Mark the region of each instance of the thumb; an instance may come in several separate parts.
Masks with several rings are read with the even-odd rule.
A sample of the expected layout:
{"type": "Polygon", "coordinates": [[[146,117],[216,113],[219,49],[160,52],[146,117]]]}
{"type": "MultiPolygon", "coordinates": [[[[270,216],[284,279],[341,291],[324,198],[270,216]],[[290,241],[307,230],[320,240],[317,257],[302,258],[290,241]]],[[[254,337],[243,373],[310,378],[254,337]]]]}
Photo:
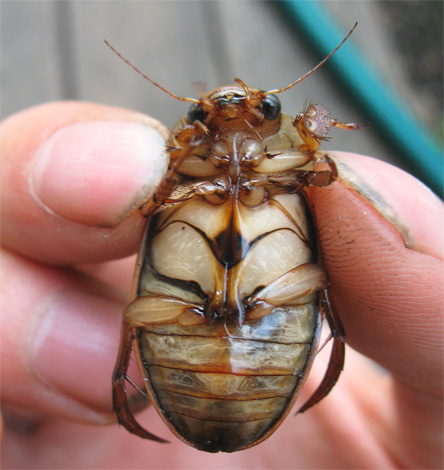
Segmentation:
{"type": "Polygon", "coordinates": [[[74,102],[58,102],[45,104],[13,115],[1,124],[3,225],[2,230],[2,242],[7,247],[32,258],[58,264],[108,259],[124,256],[134,251],[141,232],[134,229],[138,218],[127,220],[150,195],[165,172],[164,138],[168,133],[160,123],[144,115],[127,110],[90,103],[74,102]]]}

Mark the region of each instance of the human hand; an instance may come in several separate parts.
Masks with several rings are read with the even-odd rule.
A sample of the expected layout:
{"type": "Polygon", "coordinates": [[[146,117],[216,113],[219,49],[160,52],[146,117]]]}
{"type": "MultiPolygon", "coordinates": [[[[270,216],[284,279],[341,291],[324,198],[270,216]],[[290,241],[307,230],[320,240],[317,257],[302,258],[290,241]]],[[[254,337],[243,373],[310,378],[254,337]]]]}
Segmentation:
{"type": "MultiPolygon", "coordinates": [[[[141,440],[117,425],[111,410],[111,375],[118,348],[121,314],[129,299],[121,290],[129,290],[133,260],[111,261],[137,251],[143,226],[136,209],[150,194],[163,174],[162,141],[147,125],[153,125],[164,135],[164,128],[148,118],[128,111],[85,103],[52,103],[17,114],[2,124],[2,260],[2,406],[6,410],[2,468],[304,468],[442,468],[442,460],[442,233],[443,207],[440,201],[412,177],[381,162],[356,155],[336,154],[337,159],[363,179],[355,184],[367,195],[377,195],[387,218],[397,225],[396,229],[344,181],[310,191],[324,259],[332,287],[332,295],[352,348],[379,362],[390,374],[381,373],[364,357],[348,348],[345,370],[333,392],[323,402],[296,418],[289,416],[275,434],[259,446],[234,454],[204,454],[174,439],[151,408],[137,417],[149,431],[172,440],[170,445],[141,440]]],[[[315,366],[300,399],[301,405],[322,377],[322,367],[315,366]]],[[[321,352],[316,362],[328,360],[327,350],[321,352]]],[[[342,164],[340,174],[352,175],[342,164]]]]}

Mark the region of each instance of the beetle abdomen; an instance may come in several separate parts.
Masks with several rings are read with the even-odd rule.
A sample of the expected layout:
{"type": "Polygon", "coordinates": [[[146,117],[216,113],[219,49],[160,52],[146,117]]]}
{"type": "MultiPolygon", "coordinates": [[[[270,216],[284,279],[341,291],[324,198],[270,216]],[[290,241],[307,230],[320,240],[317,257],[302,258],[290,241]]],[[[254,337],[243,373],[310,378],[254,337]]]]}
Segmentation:
{"type": "Polygon", "coordinates": [[[127,320],[139,326],[138,345],[150,395],[173,431],[197,448],[211,452],[232,452],[256,444],[276,428],[296,397],[301,378],[305,376],[318,336],[318,306],[317,291],[325,285],[325,272],[312,261],[314,257],[309,239],[310,230],[303,198],[297,194],[271,194],[259,204],[252,207],[229,197],[219,206],[198,198],[165,210],[150,220],[137,300],[126,312],[127,320]]]}
{"type": "Polygon", "coordinates": [[[213,452],[232,452],[249,446],[270,432],[290,405],[299,381],[310,361],[310,354],[316,341],[317,309],[313,302],[304,305],[280,308],[260,319],[245,323],[242,327],[234,326],[230,328],[222,324],[214,326],[201,325],[197,326],[165,325],[141,330],[139,334],[139,344],[152,394],[165,417],[183,438],[202,450],[213,452]]]}

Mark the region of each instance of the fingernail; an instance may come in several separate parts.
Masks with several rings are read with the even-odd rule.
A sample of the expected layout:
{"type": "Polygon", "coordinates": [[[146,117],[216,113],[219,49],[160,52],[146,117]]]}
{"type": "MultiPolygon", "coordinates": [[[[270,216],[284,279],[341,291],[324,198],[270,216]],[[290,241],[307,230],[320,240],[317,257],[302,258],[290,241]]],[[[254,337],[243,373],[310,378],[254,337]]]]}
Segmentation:
{"type": "Polygon", "coordinates": [[[61,291],[49,304],[34,332],[30,347],[27,352],[28,360],[33,371],[40,381],[73,400],[75,404],[81,403],[90,409],[105,413],[111,412],[111,379],[118,348],[121,316],[123,306],[109,300],[78,291],[61,291]]]}
{"type": "Polygon", "coordinates": [[[59,130],[43,143],[37,151],[30,169],[30,186],[34,195],[49,211],[65,218],[90,225],[105,226],[113,226],[127,217],[146,200],[160,181],[167,164],[164,149],[165,143],[163,137],[154,129],[141,123],[128,121],[92,121],[72,124],[59,130]]]}

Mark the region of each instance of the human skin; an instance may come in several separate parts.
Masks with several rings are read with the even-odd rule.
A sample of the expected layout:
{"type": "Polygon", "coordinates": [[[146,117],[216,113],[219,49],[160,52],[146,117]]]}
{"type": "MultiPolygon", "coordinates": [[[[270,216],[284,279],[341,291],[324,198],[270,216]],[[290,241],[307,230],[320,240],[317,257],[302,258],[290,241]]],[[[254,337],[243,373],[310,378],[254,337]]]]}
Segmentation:
{"type": "MultiPolygon", "coordinates": [[[[341,178],[325,188],[310,188],[309,193],[325,265],[331,284],[331,295],[347,335],[346,368],[334,390],[325,400],[300,416],[290,416],[269,439],[254,448],[232,454],[208,454],[194,450],[173,437],[151,407],[137,417],[149,431],[171,440],[171,444],[160,444],[138,438],[117,425],[111,403],[111,376],[117,353],[121,315],[128,301],[134,258],[120,259],[137,251],[143,227],[137,207],[153,192],[166,166],[161,154],[166,128],[150,118],[127,110],[89,103],[67,102],[43,105],[12,116],[1,124],[2,198],[1,392],[4,415],[2,468],[171,468],[341,468],[442,468],[442,399],[443,229],[444,212],[442,202],[413,177],[385,163],[361,155],[330,153],[339,166],[341,178]],[[376,368],[371,358],[386,370],[376,368]]],[[[322,377],[322,367],[315,366],[295,410],[303,404],[322,377]]],[[[319,355],[321,366],[329,359],[327,346],[319,355]]]]}

